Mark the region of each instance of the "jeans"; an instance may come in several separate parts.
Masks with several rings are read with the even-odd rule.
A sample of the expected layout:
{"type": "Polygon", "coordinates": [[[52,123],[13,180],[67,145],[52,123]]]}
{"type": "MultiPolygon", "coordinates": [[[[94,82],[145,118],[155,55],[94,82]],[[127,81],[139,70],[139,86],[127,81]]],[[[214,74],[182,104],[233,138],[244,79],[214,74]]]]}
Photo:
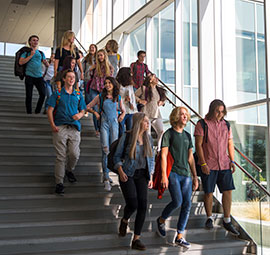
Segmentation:
{"type": "Polygon", "coordinates": [[[52,85],[50,84],[50,80],[44,81],[45,83],[45,93],[46,97],[45,104],[45,110],[49,109],[48,108],[48,102],[49,98],[52,94],[52,85]]]}
{"type": "Polygon", "coordinates": [[[126,131],[130,130],[132,127],[132,120],[133,114],[126,114],[122,122],[120,123],[119,124],[119,136],[120,138],[122,134],[126,131]],[[126,129],[125,127],[126,124],[126,129]]]}
{"type": "Polygon", "coordinates": [[[27,113],[30,114],[32,113],[32,101],[33,87],[35,84],[37,91],[38,89],[39,97],[36,107],[35,112],[36,113],[40,113],[45,97],[45,92],[43,79],[42,77],[38,78],[35,78],[30,76],[26,76],[25,79],[26,98],[25,102],[26,108],[27,113]]]}
{"type": "Polygon", "coordinates": [[[105,180],[109,179],[109,170],[107,167],[107,157],[109,153],[109,148],[112,143],[116,140],[118,139],[119,124],[117,119],[110,120],[103,114],[101,118],[100,139],[102,150],[102,161],[103,175],[103,179],[105,180]]]}
{"type": "MultiPolygon", "coordinates": [[[[99,92],[90,88],[89,97],[90,101],[92,101],[98,94],[99,96],[99,92]]],[[[93,113],[93,118],[94,126],[96,131],[99,131],[98,122],[95,115],[93,113]]],[[[99,108],[98,105],[96,105],[92,108],[96,111],[99,112],[99,108]]]]}
{"type": "Polygon", "coordinates": [[[147,207],[148,180],[147,179],[147,169],[139,169],[135,171],[133,178],[129,176],[127,182],[122,182],[119,180],[120,185],[126,204],[124,210],[124,214],[123,218],[127,220],[130,218],[133,213],[137,210],[134,229],[134,235],[140,235],[145,219],[147,207]]]}
{"type": "Polygon", "coordinates": [[[183,233],[187,224],[191,206],[192,185],[192,181],[191,177],[181,176],[174,172],[171,172],[169,178],[169,190],[172,200],[165,208],[162,213],[161,217],[166,220],[172,213],[175,210],[181,206],[180,214],[179,217],[177,225],[177,232],[179,233],[183,233]]]}

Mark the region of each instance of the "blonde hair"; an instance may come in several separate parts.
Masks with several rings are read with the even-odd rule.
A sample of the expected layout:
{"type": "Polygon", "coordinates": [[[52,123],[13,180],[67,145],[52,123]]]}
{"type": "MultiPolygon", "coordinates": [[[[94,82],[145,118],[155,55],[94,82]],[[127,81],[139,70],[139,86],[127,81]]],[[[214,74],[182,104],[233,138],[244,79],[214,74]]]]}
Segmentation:
{"type": "Polygon", "coordinates": [[[190,119],[190,115],[187,108],[182,106],[180,107],[175,107],[172,111],[169,118],[170,118],[170,123],[172,127],[176,127],[178,125],[180,117],[180,112],[183,108],[187,113],[188,118],[188,122],[190,119]]]}
{"type": "Polygon", "coordinates": [[[98,76],[101,77],[107,76],[111,76],[111,66],[108,59],[108,56],[105,50],[103,49],[101,49],[97,51],[96,58],[96,71],[98,76]],[[101,64],[98,59],[98,53],[100,53],[101,51],[104,55],[104,64],[103,64],[105,68],[105,73],[102,72],[101,64]]]}
{"type": "Polygon", "coordinates": [[[61,40],[60,49],[60,56],[62,56],[62,48],[67,45],[70,44],[70,51],[73,57],[76,57],[75,47],[76,49],[76,47],[74,43],[70,43],[69,40],[69,39],[73,37],[75,38],[75,33],[73,31],[69,30],[65,32],[64,33],[61,40]]]}
{"type": "MultiPolygon", "coordinates": [[[[143,120],[146,115],[144,113],[140,112],[133,114],[133,124],[132,128],[130,132],[130,140],[129,138],[130,148],[129,155],[130,159],[136,159],[136,144],[138,139],[139,133],[141,129],[141,124],[143,120]]],[[[151,157],[153,156],[152,151],[149,134],[148,135],[148,131],[143,132],[144,157],[148,156],[151,157]]]]}
{"type": "Polygon", "coordinates": [[[114,40],[114,39],[110,39],[112,40],[109,40],[106,44],[105,48],[108,53],[110,52],[108,51],[112,51],[113,53],[117,53],[118,51],[119,46],[117,42],[117,41],[114,40]]]}

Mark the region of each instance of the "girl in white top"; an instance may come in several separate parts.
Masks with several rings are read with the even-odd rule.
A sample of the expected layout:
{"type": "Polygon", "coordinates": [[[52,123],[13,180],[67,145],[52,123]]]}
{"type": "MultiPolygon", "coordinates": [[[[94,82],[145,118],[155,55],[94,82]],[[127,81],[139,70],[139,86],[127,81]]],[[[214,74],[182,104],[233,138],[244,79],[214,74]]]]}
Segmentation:
{"type": "Polygon", "coordinates": [[[133,81],[131,74],[131,69],[128,67],[121,67],[117,75],[116,79],[120,85],[120,93],[122,99],[123,99],[125,110],[126,108],[126,114],[123,120],[119,125],[119,137],[126,131],[130,130],[132,127],[132,118],[134,113],[138,112],[137,109],[136,100],[134,92],[133,81]]]}

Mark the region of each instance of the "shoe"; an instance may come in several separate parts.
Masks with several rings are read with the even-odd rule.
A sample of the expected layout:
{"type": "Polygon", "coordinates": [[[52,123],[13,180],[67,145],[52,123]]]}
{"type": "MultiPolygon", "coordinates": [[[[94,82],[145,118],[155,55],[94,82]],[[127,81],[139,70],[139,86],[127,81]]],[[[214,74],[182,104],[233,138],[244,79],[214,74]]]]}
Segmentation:
{"type": "Polygon", "coordinates": [[[119,236],[123,237],[126,236],[128,223],[124,222],[122,217],[119,228],[119,236]]]}
{"type": "Polygon", "coordinates": [[[110,183],[111,184],[113,184],[113,180],[109,177],[103,177],[103,183],[108,180],[110,183]]]}
{"type": "Polygon", "coordinates": [[[191,244],[184,239],[186,238],[181,237],[183,238],[177,239],[177,237],[176,235],[175,244],[177,245],[188,249],[189,248],[191,247],[191,244]]]}
{"type": "Polygon", "coordinates": [[[65,173],[67,177],[69,182],[72,183],[78,182],[77,181],[77,180],[74,175],[71,171],[66,171],[65,173]]]}
{"type": "Polygon", "coordinates": [[[144,244],[139,240],[141,239],[136,239],[138,240],[132,241],[132,249],[141,250],[146,250],[146,248],[144,244]]]}
{"type": "Polygon", "coordinates": [[[62,183],[58,183],[60,184],[56,184],[55,193],[59,194],[61,194],[59,195],[64,194],[64,187],[62,183]]]}
{"type": "Polygon", "coordinates": [[[210,218],[209,217],[205,223],[205,228],[208,229],[213,229],[213,220],[210,218]]]}
{"type": "Polygon", "coordinates": [[[100,138],[100,132],[96,131],[96,135],[95,133],[96,138],[100,138]]]}
{"type": "Polygon", "coordinates": [[[165,238],[166,236],[166,234],[165,223],[160,223],[159,218],[160,220],[160,216],[156,221],[157,221],[157,232],[160,237],[165,238]]]}
{"type": "Polygon", "coordinates": [[[104,188],[106,191],[110,191],[111,189],[111,185],[109,180],[105,180],[107,181],[104,181],[104,188]]]}
{"type": "Polygon", "coordinates": [[[223,220],[223,224],[224,228],[232,234],[236,236],[239,236],[240,234],[235,228],[232,223],[233,222],[225,223],[223,220]]]}

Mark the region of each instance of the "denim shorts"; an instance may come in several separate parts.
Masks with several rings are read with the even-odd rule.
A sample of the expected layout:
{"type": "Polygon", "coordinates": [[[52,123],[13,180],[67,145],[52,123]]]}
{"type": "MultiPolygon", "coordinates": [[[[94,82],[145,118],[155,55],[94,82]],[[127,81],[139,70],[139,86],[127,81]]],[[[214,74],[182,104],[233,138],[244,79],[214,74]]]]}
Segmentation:
{"type": "Polygon", "coordinates": [[[230,169],[228,170],[210,170],[210,175],[205,175],[207,174],[202,173],[201,178],[204,192],[207,193],[213,193],[215,188],[216,183],[219,189],[220,193],[223,193],[223,191],[234,190],[235,188],[232,175],[232,171],[230,169]]]}

